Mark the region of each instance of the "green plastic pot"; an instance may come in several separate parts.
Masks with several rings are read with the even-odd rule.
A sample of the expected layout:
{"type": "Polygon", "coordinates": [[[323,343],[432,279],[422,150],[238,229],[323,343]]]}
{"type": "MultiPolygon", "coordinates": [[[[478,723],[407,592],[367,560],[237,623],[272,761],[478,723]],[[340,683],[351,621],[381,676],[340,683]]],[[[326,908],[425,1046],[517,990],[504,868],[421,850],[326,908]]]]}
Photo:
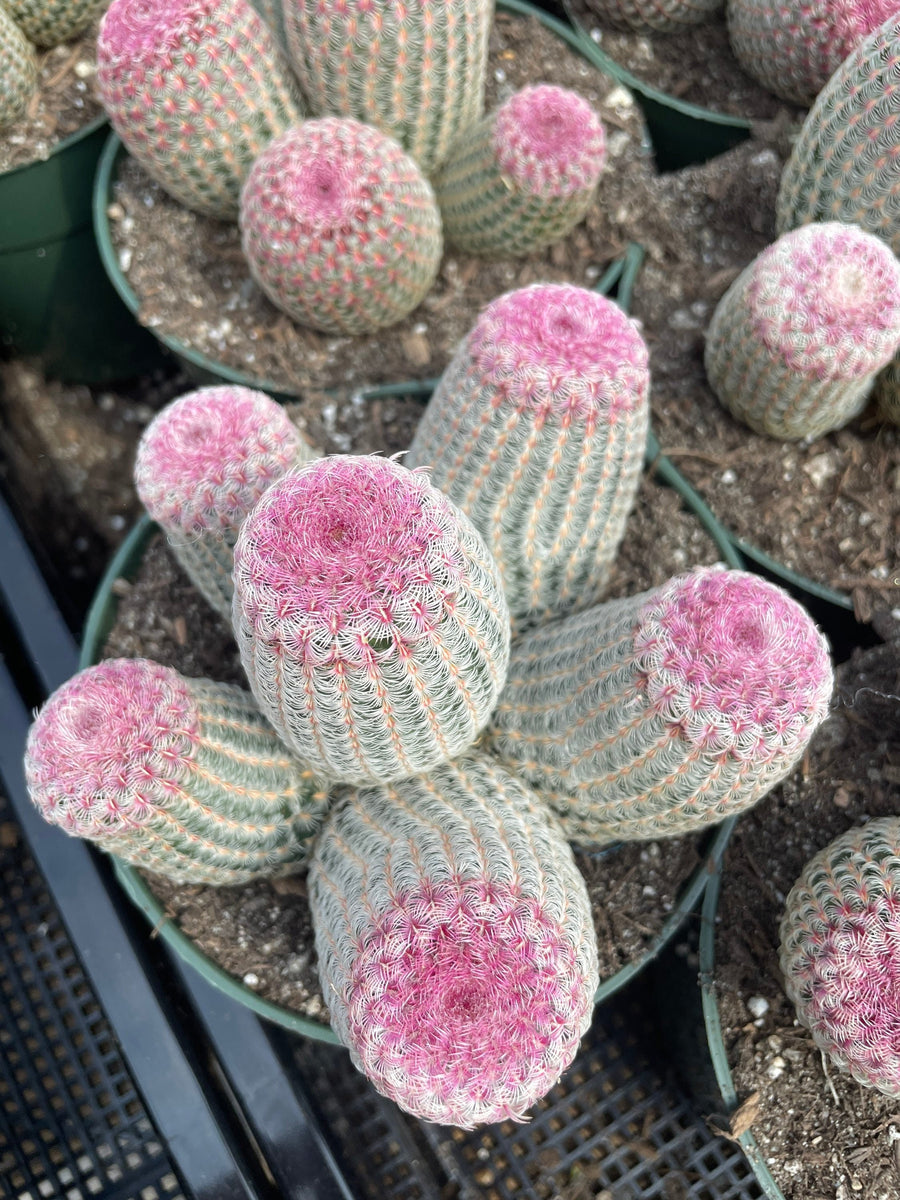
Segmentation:
{"type": "Polygon", "coordinates": [[[160,363],[160,350],[150,335],[136,324],[109,281],[97,250],[91,220],[93,180],[97,162],[107,135],[107,119],[102,116],[60,143],[47,159],[0,174],[0,344],[14,354],[39,358],[46,374],[73,382],[100,384],[135,375],[160,363]]]}

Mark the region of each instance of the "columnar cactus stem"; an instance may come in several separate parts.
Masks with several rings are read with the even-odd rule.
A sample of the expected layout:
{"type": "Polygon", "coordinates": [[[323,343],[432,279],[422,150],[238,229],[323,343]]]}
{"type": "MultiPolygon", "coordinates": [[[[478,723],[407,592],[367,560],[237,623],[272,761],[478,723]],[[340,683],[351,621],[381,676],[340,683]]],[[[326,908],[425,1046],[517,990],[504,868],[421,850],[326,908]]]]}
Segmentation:
{"type": "Polygon", "coordinates": [[[106,7],[110,0],[4,0],[4,4],[19,27],[31,42],[43,48],[49,48],[70,40],[81,34],[106,7]]]}
{"type": "Polygon", "coordinates": [[[593,200],[605,158],[605,138],[602,124],[587,102],[576,93],[558,86],[542,85],[522,89],[460,139],[433,180],[448,244],[466,253],[492,257],[530,254],[563,237],[585,216],[593,200]]]}
{"type": "Polygon", "coordinates": [[[810,1030],[816,1045],[863,1086],[874,1088],[888,1096],[900,1098],[900,921],[900,818],[887,817],[847,831],[819,853],[807,865],[789,895],[781,927],[780,961],[787,993],[795,1005],[800,1021],[810,1030]]]}
{"type": "Polygon", "coordinates": [[[432,190],[414,162],[393,139],[354,120],[327,118],[308,121],[277,138],[254,164],[242,193],[240,217],[244,251],[255,279],[274,304],[302,324],[327,332],[358,335],[398,322],[426,296],[438,272],[442,248],[441,221],[432,190]]]}
{"type": "Polygon", "coordinates": [[[114,127],[130,152],[163,188],[188,207],[212,217],[236,219],[240,192],[251,164],[272,138],[303,117],[298,96],[291,81],[290,70],[267,25],[246,0],[113,0],[101,23],[97,46],[98,78],[102,101],[114,127]]]}
{"type": "Polygon", "coordinates": [[[30,796],[44,817],[70,834],[90,840],[123,860],[181,881],[232,886],[262,875],[284,874],[302,865],[308,857],[311,837],[323,820],[327,798],[309,771],[287,753],[246,692],[235,686],[182,677],[171,669],[146,660],[111,659],[81,672],[52,694],[30,730],[24,759],[30,796]]]}
{"type": "Polygon", "coordinates": [[[708,568],[675,578],[662,587],[629,599],[614,601],[528,632],[513,643],[508,680],[492,723],[490,749],[538,791],[560,817],[569,841],[591,844],[682,834],[749,808],[791,770],[827,711],[833,678],[826,643],[805,611],[781,589],[744,572],[708,568]]]}
{"type": "Polygon", "coordinates": [[[878,373],[891,360],[900,341],[900,265],[885,243],[855,227],[830,222],[808,225],[784,235],[745,269],[721,300],[715,312],[707,336],[705,362],[710,385],[730,412],[757,432],[784,439],[818,436],[844,425],[864,408],[878,373]]]}
{"type": "Polygon", "coordinates": [[[21,116],[37,86],[37,61],[34,47],[14,21],[4,5],[0,2],[0,129],[10,125],[21,116]]]}
{"type": "Polygon", "coordinates": [[[411,467],[429,467],[431,481],[467,514],[483,537],[500,568],[513,620],[540,619],[598,601],[620,542],[639,481],[648,426],[649,380],[647,348],[632,322],[609,299],[576,286],[539,284],[506,294],[490,304],[456,352],[422,418],[405,461],[411,467]]]}
{"type": "Polygon", "coordinates": [[[286,743],[326,778],[356,783],[389,781],[426,770],[468,748],[487,721],[505,680],[510,632],[508,612],[496,566],[472,524],[422,474],[378,457],[334,456],[296,469],[270,488],[242,526],[235,550],[235,630],[243,663],[258,703],[286,743]]]}
{"type": "Polygon", "coordinates": [[[233,550],[240,525],[266,489],[292,466],[311,460],[314,455],[282,407],[263,393],[240,387],[220,386],[199,389],[179,398],[161,411],[147,427],[138,446],[135,468],[136,492],[149,513],[164,529],[174,556],[212,607],[231,623],[233,550]]]}
{"type": "Polygon", "coordinates": [[[587,890],[556,822],[533,793],[487,758],[473,756],[390,786],[358,790],[331,815],[319,838],[310,874],[310,895],[320,973],[333,1027],[376,1088],[418,1118],[470,1128],[482,1123],[524,1118],[527,1109],[551,1088],[574,1057],[579,1039],[589,1024],[598,977],[595,937],[587,890]]]}
{"type": "Polygon", "coordinates": [[[639,33],[656,32],[677,32],[694,25],[706,22],[723,7],[724,0],[590,0],[589,7],[603,22],[617,29],[632,30],[639,33]]]}
{"type": "Polygon", "coordinates": [[[297,75],[314,115],[350,117],[374,126],[398,141],[409,152],[427,176],[445,159],[451,144],[478,119],[482,111],[489,34],[493,18],[493,0],[381,0],[348,4],[330,0],[283,0],[288,45],[297,75]]]}

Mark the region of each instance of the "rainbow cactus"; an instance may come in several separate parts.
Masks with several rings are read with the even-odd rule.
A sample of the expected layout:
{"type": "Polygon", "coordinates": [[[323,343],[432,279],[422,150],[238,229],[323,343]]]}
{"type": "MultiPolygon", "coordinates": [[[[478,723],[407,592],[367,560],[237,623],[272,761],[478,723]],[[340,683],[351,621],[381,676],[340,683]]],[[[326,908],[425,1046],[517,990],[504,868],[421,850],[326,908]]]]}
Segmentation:
{"type": "Polygon", "coordinates": [[[726,10],[729,39],[733,53],[743,69],[767,89],[784,99],[803,105],[810,105],[832,75],[859,43],[896,11],[895,0],[791,0],[728,0],[726,10]]]}
{"type": "Polygon", "coordinates": [[[728,411],[755,431],[782,439],[812,438],[844,426],[864,408],[879,371],[890,362],[900,341],[900,264],[884,243],[854,226],[827,222],[805,226],[783,235],[746,268],[717,305],[707,336],[705,362],[710,384],[728,411]]]}
{"type": "Polygon", "coordinates": [[[143,659],[113,659],[83,670],[52,694],[29,731],[24,762],[30,797],[45,818],[70,834],[90,840],[121,859],[183,882],[231,885],[297,869],[309,858],[310,839],[324,818],[327,797],[310,772],[287,753],[246,692],[231,685],[184,678],[171,669],[143,659]]]}
{"type": "Polygon", "coordinates": [[[873,393],[873,400],[880,417],[887,422],[900,426],[900,360],[895,357],[889,365],[882,371],[877,380],[873,393]]]}
{"type": "Polygon", "coordinates": [[[477,121],[482,112],[489,32],[493,21],[493,0],[391,0],[349,4],[331,0],[282,0],[290,55],[313,115],[349,117],[373,126],[400,142],[427,176],[444,160],[452,143],[477,121]]]}
{"type": "Polygon", "coordinates": [[[294,470],[269,488],[241,528],[235,550],[234,624],[242,660],[255,697],[286,744],[327,779],[356,783],[385,782],[424,771],[468,748],[487,721],[505,680],[510,634],[509,615],[496,565],[471,523],[420,473],[379,457],[333,456],[294,470]]]}
{"type": "Polygon", "coordinates": [[[636,597],[613,601],[528,632],[513,643],[507,686],[501,696],[490,733],[490,749],[541,794],[559,816],[570,841],[590,844],[678,835],[721,820],[752,805],[789,772],[802,755],[813,732],[826,715],[833,682],[827,644],[806,612],[785,592],[752,574],[704,567],[636,597]]]}
{"type": "Polygon", "coordinates": [[[286,56],[288,55],[288,50],[283,5],[282,0],[250,0],[250,2],[269,27],[275,36],[276,41],[286,56]]]}
{"type": "Polygon", "coordinates": [[[800,1022],[809,1029],[817,1046],[856,1081],[895,1099],[900,1098],[900,863],[900,819],[888,816],[842,834],[808,863],[788,896],[781,926],[780,962],[787,994],[796,1007],[800,1022]]]}
{"type": "Polygon", "coordinates": [[[589,899],[561,830],[535,795],[489,759],[471,756],[393,786],[357,790],[330,816],[318,840],[310,872],[310,895],[320,973],[333,1027],[376,1088],[418,1118],[469,1128],[504,1119],[523,1120],[527,1109],[548,1092],[574,1057],[579,1039],[589,1025],[598,978],[596,945],[589,899]]]}
{"type": "Polygon", "coordinates": [[[692,26],[710,21],[723,7],[724,0],[589,0],[589,7],[592,13],[613,28],[643,33],[658,32],[678,32],[692,26]]]}
{"type": "Polygon", "coordinates": [[[454,356],[425,412],[405,461],[408,466],[429,468],[431,481],[465,512],[485,540],[499,566],[513,621],[538,619],[596,602],[602,592],[636,494],[644,455],[649,411],[648,351],[634,324],[607,298],[573,285],[538,284],[505,294],[488,306],[454,356]]]}
{"type": "Polygon", "coordinates": [[[240,214],[243,248],[255,280],[274,304],[302,324],[330,333],[363,334],[398,322],[422,301],[437,275],[442,249],[441,221],[431,187],[412,160],[393,139],[352,119],[326,118],[309,121],[282,134],[256,159],[242,193],[240,214]]]}
{"type": "Polygon", "coordinates": [[[38,75],[35,49],[12,18],[4,5],[0,2],[0,130],[10,125],[23,114],[30,99],[36,90],[38,75]]]}
{"type": "Polygon", "coordinates": [[[136,490],[149,515],[163,527],[176,559],[212,607],[231,623],[233,550],[240,525],[267,487],[292,467],[315,456],[281,406],[262,393],[238,386],[205,387],[181,397],[162,410],[147,427],[138,446],[135,468],[136,490]]]}
{"type": "Polygon", "coordinates": [[[109,5],[109,0],[4,0],[4,4],[19,27],[31,42],[43,48],[50,48],[74,38],[87,29],[91,23],[109,5]]]}
{"type": "Polygon", "coordinates": [[[588,103],[574,91],[551,85],[536,85],[520,90],[459,140],[433,180],[448,245],[465,253],[490,257],[528,255],[564,237],[585,216],[593,201],[606,155],[604,127],[588,103]]]}
{"type": "Polygon", "coordinates": [[[132,155],[165,190],[188,207],[211,217],[236,219],[240,190],[252,162],[271,139],[303,116],[287,63],[266,24],[246,0],[113,0],[102,21],[97,44],[98,78],[102,101],[113,126],[132,155]]]}

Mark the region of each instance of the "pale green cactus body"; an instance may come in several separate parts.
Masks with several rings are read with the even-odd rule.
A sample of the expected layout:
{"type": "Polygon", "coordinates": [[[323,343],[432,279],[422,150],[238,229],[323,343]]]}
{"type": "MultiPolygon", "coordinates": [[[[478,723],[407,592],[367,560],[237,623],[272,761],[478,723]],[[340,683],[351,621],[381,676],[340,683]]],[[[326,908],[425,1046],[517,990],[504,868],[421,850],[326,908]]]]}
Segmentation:
{"type": "Polygon", "coordinates": [[[282,0],[250,0],[252,5],[264,20],[272,31],[280,48],[287,55],[288,51],[283,6],[282,0]]]}
{"type": "Polygon", "coordinates": [[[38,75],[35,49],[12,18],[6,7],[0,2],[0,130],[16,121],[24,112],[29,100],[36,90],[38,75]]]}
{"type": "Polygon", "coordinates": [[[724,0],[589,0],[590,12],[614,28],[643,33],[656,32],[660,33],[677,32],[708,21],[724,7],[724,0]]]}
{"type": "Polygon", "coordinates": [[[32,43],[43,48],[49,48],[72,39],[87,29],[91,22],[103,12],[111,0],[3,0],[15,21],[32,43]]]}

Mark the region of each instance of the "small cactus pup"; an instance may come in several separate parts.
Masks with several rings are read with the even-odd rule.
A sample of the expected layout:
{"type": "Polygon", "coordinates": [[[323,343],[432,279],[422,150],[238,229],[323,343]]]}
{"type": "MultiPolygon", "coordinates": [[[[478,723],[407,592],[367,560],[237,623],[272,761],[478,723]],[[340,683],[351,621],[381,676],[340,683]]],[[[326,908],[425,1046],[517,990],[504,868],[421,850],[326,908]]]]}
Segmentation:
{"type": "Polygon", "coordinates": [[[260,707],[288,746],[326,779],[352,783],[386,782],[427,770],[467,749],[487,722],[505,680],[510,638],[509,616],[497,567],[472,524],[425,476],[389,459],[339,455],[314,461],[287,474],[268,489],[241,528],[235,549],[234,627],[244,668],[260,707]]]}
{"type": "Polygon", "coordinates": [[[30,41],[41,48],[50,48],[72,39],[81,34],[108,5],[111,0],[3,0],[16,23],[30,41]]]}
{"type": "Polygon", "coordinates": [[[315,456],[283,408],[263,393],[246,388],[226,385],[202,388],[182,396],[164,408],[146,428],[139,443],[135,463],[135,488],[150,516],[162,526],[176,559],[208,602],[230,625],[233,593],[233,550],[239,526],[265,490],[292,467],[315,456]]]}
{"type": "Polygon", "coordinates": [[[405,461],[408,466],[429,468],[430,480],[466,513],[485,540],[500,569],[515,626],[597,602],[604,587],[634,501],[643,461],[649,414],[648,350],[635,326],[614,303],[599,294],[572,285],[538,284],[508,293],[489,304],[458,349],[426,409],[405,461]]]}
{"type": "Polygon", "coordinates": [[[681,835],[720,821],[753,805],[798,763],[813,732],[826,715],[834,681],[826,642],[805,610],[783,590],[752,574],[704,567],[635,597],[612,601],[527,632],[513,642],[508,678],[490,729],[490,750],[539,792],[560,818],[569,841],[589,845],[681,835]]]}
{"type": "Polygon", "coordinates": [[[263,875],[286,874],[307,861],[311,837],[323,820],[327,796],[310,771],[288,754],[247,693],[236,686],[180,676],[176,671],[145,659],[111,659],[83,670],[52,694],[29,731],[24,758],[30,797],[45,818],[72,835],[85,838],[123,860],[185,883],[235,885],[263,875]]]}
{"type": "Polygon", "coordinates": [[[98,76],[101,98],[113,126],[132,155],[165,190],[189,208],[213,218],[237,219],[240,190],[251,164],[271,139],[303,116],[288,66],[269,28],[247,0],[113,0],[102,21],[97,44],[98,76]]]}
{"type": "Polygon", "coordinates": [[[522,256],[540,250],[565,236],[586,214],[594,198],[606,156],[605,133],[601,122],[587,101],[571,90],[547,84],[523,88],[459,139],[433,180],[448,245],[462,252],[488,257],[522,256]]]}
{"type": "Polygon", "coordinates": [[[431,186],[413,161],[393,139],[352,119],[325,118],[307,121],[276,138],[254,163],[242,193],[240,215],[243,249],[255,280],[273,303],[299,323],[327,333],[364,334],[396,323],[416,307],[430,290],[438,271],[442,250],[441,221],[431,186]]]}
{"type": "Polygon", "coordinates": [[[900,1096],[900,818],[886,817],[847,831],[811,859],[788,896],[780,931],[780,962],[787,994],[795,1006],[801,1023],[809,1029],[817,1046],[859,1083],[896,1099],[900,1096]]]}
{"type": "Polygon", "coordinates": [[[731,414],[756,432],[785,440],[816,437],[844,426],[865,407],[879,371],[891,361],[900,342],[900,264],[885,243],[856,227],[833,221],[807,225],[783,235],[746,268],[718,303],[706,338],[705,365],[711,387],[731,414]]]}
{"type": "Polygon", "coordinates": [[[507,1119],[526,1120],[526,1110],[550,1090],[571,1061],[590,1022],[598,975],[596,942],[588,893],[559,827],[543,803],[519,781],[482,755],[442,765],[431,774],[354,792],[330,816],[317,843],[308,881],[320,976],[334,1029],[376,1088],[418,1118],[466,1128],[507,1119]]]}
{"type": "Polygon", "coordinates": [[[724,0],[590,0],[589,7],[591,13],[613,28],[641,33],[672,33],[682,31],[691,26],[708,22],[723,8],[724,0]]]}
{"type": "Polygon", "coordinates": [[[347,3],[337,0],[282,0],[289,52],[306,98],[314,115],[347,117],[374,126],[398,141],[427,176],[444,160],[453,141],[477,121],[483,110],[488,41],[494,13],[493,0],[387,0],[347,3]]]}
{"type": "Polygon", "coordinates": [[[35,48],[14,21],[6,7],[0,2],[0,130],[10,125],[22,115],[37,86],[38,74],[35,48]]]}

